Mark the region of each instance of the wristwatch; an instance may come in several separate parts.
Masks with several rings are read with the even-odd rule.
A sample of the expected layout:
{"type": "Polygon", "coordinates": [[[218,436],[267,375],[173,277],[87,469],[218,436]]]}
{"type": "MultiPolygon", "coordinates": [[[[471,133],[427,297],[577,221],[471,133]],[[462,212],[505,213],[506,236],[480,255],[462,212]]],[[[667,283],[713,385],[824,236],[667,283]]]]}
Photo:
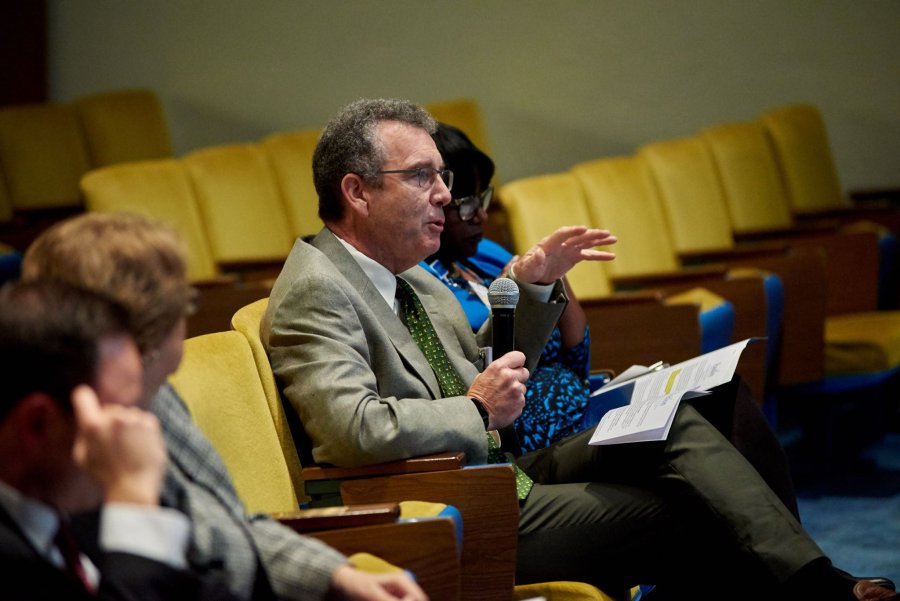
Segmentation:
{"type": "Polygon", "coordinates": [[[470,399],[475,406],[479,413],[482,418],[485,430],[486,432],[488,429],[490,416],[488,412],[483,405],[481,401],[471,396],[470,399]]]}

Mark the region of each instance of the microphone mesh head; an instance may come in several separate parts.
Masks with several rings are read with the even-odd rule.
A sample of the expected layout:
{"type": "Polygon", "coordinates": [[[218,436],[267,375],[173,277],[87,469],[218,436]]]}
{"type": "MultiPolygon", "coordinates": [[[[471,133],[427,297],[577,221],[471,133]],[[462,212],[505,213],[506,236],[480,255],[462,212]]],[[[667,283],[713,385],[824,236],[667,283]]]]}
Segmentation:
{"type": "Polygon", "coordinates": [[[488,297],[491,307],[497,308],[498,307],[515,308],[519,299],[519,290],[517,285],[512,279],[506,278],[498,278],[491,283],[488,292],[488,297]]]}

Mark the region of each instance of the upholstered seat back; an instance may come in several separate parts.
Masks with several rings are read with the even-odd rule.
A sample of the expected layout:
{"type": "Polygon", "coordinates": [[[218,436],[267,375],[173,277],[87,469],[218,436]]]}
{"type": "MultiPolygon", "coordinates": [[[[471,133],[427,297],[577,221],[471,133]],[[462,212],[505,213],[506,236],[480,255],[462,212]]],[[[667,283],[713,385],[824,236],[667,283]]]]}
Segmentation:
{"type": "Polygon", "coordinates": [[[84,132],[92,166],[99,167],[131,161],[171,157],[173,153],[167,122],[160,100],[153,91],[145,89],[129,89],[95,94],[75,100],[74,106],[84,132]]]}
{"type": "Polygon", "coordinates": [[[302,501],[306,496],[302,478],[299,457],[269,360],[260,336],[260,324],[268,304],[268,298],[264,298],[239,309],[233,316],[231,322],[232,328],[243,335],[248,341],[263,389],[269,413],[273,422],[280,446],[294,484],[296,494],[302,501]]]}
{"type": "Polygon", "coordinates": [[[319,130],[304,130],[270,135],[261,141],[274,169],[277,184],[280,190],[292,236],[299,237],[316,233],[324,226],[318,215],[318,198],[313,181],[312,168],[312,158],[319,135],[319,130]]]}
{"type": "Polygon", "coordinates": [[[672,271],[680,267],[670,236],[661,204],[657,199],[649,173],[644,164],[635,157],[630,156],[595,160],[573,166],[572,171],[583,188],[592,225],[613,231],[620,241],[614,246],[618,257],[607,265],[608,273],[613,276],[639,275],[672,271]]]}
{"type": "Polygon", "coordinates": [[[217,262],[269,261],[286,258],[295,239],[290,231],[281,194],[275,182],[273,167],[265,153],[258,144],[238,144],[207,148],[190,154],[183,159],[196,194],[201,216],[210,240],[213,256],[217,262]]]}
{"type": "Polygon", "coordinates": [[[491,149],[487,136],[487,132],[479,106],[475,100],[468,98],[429,103],[424,106],[436,120],[456,127],[465,133],[472,143],[485,153],[491,156],[491,149]]]}
{"type": "Polygon", "coordinates": [[[836,167],[829,144],[824,122],[819,111],[814,105],[798,104],[772,109],[764,114],[761,120],[772,143],[784,181],[791,209],[798,214],[848,208],[852,205],[842,192],[836,167]]]}
{"type": "Polygon", "coordinates": [[[726,202],[730,212],[734,231],[740,233],[784,229],[794,225],[783,183],[770,144],[761,123],[751,121],[725,124],[705,129],[702,133],[702,138],[710,150],[716,170],[725,193],[726,202]]]}
{"type": "MultiPolygon", "coordinates": [[[[560,227],[570,225],[592,225],[580,184],[571,173],[557,173],[520,179],[504,185],[497,196],[507,212],[515,253],[522,253],[560,227]]],[[[584,261],[575,266],[568,274],[568,280],[580,300],[589,300],[607,296],[612,292],[602,263],[584,261]]]]}
{"type": "Polygon", "coordinates": [[[171,378],[172,384],[186,402],[196,423],[220,453],[233,479],[239,494],[250,512],[276,512],[295,511],[299,506],[291,479],[267,405],[267,401],[248,340],[240,332],[228,331],[191,338],[186,341],[183,360],[178,370],[171,378]]]}
{"type": "Polygon", "coordinates": [[[25,210],[67,207],[80,207],[82,203],[78,185],[80,177],[91,168],[85,142],[76,114],[70,105],[41,104],[13,107],[3,107],[0,111],[0,163],[4,172],[12,207],[17,210],[25,210]]]}
{"type": "Polygon", "coordinates": [[[730,218],[718,178],[708,151],[699,138],[683,138],[650,143],[640,148],[638,155],[648,166],[658,195],[664,207],[676,252],[683,253],[724,250],[734,247],[730,218]]]}
{"type": "Polygon", "coordinates": [[[82,180],[81,185],[88,211],[113,212],[119,211],[140,213],[170,224],[179,232],[187,246],[188,277],[194,281],[208,279],[217,275],[218,271],[201,218],[196,198],[182,162],[174,159],[163,159],[110,166],[90,172],[82,180]]]}

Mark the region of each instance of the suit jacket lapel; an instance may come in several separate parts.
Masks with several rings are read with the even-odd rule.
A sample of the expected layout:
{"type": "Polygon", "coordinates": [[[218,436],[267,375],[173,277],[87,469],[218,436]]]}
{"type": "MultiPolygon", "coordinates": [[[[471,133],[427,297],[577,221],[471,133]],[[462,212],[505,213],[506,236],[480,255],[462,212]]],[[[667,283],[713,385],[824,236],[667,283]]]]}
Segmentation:
{"type": "Polygon", "coordinates": [[[29,558],[46,561],[41,555],[33,546],[23,532],[20,526],[13,519],[2,505],[0,505],[0,530],[5,531],[0,537],[3,541],[2,543],[4,555],[19,557],[29,558]]]}
{"type": "Polygon", "coordinates": [[[418,377],[426,386],[434,399],[442,397],[437,379],[427,360],[400,319],[387,304],[372,282],[331,231],[325,228],[315,237],[311,244],[324,253],[357,291],[371,310],[393,344],[401,359],[418,377]]]}

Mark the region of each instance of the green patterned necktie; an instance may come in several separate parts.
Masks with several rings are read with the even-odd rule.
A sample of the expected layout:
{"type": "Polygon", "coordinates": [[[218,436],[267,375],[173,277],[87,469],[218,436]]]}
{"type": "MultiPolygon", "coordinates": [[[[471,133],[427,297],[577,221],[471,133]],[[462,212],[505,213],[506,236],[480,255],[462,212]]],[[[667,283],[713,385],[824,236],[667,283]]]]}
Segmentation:
{"type": "MultiPolygon", "coordinates": [[[[407,281],[397,277],[397,296],[400,316],[417,345],[423,353],[438,380],[442,394],[448,397],[466,395],[468,389],[458,372],[452,365],[446,352],[420,300],[407,281]]],[[[512,461],[515,470],[518,499],[523,500],[527,497],[533,486],[533,481],[512,461]]],[[[488,463],[505,463],[511,461],[501,450],[491,434],[486,432],[488,443],[488,463]]]]}

